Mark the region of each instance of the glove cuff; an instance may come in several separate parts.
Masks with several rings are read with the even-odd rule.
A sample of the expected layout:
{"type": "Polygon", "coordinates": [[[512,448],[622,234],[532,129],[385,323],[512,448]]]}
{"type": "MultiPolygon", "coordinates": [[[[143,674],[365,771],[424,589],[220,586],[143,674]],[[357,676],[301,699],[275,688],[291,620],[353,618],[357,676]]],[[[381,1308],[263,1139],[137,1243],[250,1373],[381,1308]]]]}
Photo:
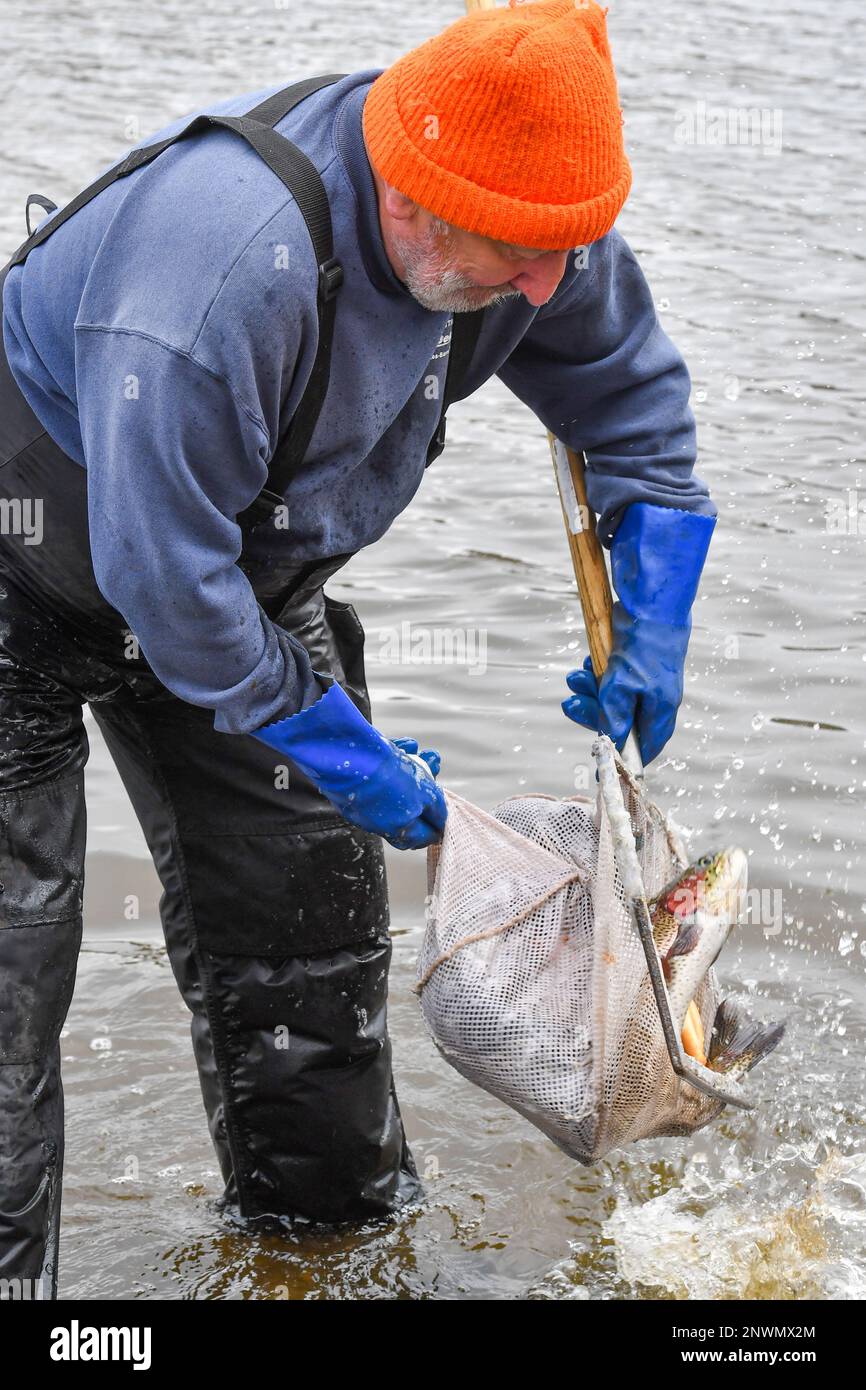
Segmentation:
{"type": "Polygon", "coordinates": [[[647,503],[634,503],[627,508],[610,546],[613,588],[629,616],[675,627],[687,627],[716,521],[715,517],[647,503]]]}
{"type": "Polygon", "coordinates": [[[316,703],[294,715],[264,726],[252,733],[254,737],[287,756],[326,794],[345,793],[361,782],[372,778],[394,751],[390,742],[370,724],[341,687],[335,683],[316,703]]]}

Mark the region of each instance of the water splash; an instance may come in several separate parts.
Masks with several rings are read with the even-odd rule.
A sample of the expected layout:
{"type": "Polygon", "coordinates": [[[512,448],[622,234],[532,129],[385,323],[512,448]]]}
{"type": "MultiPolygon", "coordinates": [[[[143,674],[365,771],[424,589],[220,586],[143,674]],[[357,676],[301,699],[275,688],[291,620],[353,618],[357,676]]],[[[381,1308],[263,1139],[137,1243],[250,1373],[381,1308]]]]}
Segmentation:
{"type": "Polygon", "coordinates": [[[604,1236],[613,1242],[617,1271],[637,1297],[728,1300],[862,1299],[866,1293],[863,1257],[866,1252],[866,1154],[843,1155],[834,1151],[815,1170],[805,1189],[792,1172],[792,1199],[785,1204],[761,1182],[757,1165],[742,1164],[740,1177],[730,1173],[725,1202],[719,1202],[717,1175],[705,1155],[694,1155],[687,1164],[680,1185],[640,1205],[621,1199],[604,1225],[604,1236]]]}

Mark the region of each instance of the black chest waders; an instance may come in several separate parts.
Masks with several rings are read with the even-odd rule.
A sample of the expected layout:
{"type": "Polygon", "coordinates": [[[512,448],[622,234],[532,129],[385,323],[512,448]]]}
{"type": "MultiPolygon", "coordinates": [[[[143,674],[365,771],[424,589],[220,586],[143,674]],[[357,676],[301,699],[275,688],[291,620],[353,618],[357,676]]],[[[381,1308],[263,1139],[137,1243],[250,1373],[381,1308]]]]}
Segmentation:
{"type": "MultiPolygon", "coordinates": [[[[224,1178],[226,1211],[250,1229],[281,1229],[296,1218],[331,1222],[364,1220],[394,1212],[421,1193],[395,1095],[387,1027],[388,913],[382,840],[347,824],[301,774],[275,764],[275,754],[257,739],[216,733],[211,712],[179,701],[161,684],[132,645],[123,617],[98,592],[90,558],[85,471],[58,448],[29,409],[0,351],[0,937],[0,1297],[55,1297],[64,1130],[58,1040],[73,990],[81,934],[85,836],[83,771],[89,750],[81,709],[89,704],[140,821],[163,887],[160,912],[172,969],[191,1015],[192,1039],[209,1126],[224,1178]],[[38,502],[41,535],[27,527],[38,502]]],[[[322,585],[350,556],[332,556],[306,565],[274,563],[272,546],[256,549],[307,449],[327,391],[332,334],[342,271],[333,253],[330,207],[320,177],[308,157],[272,128],[297,102],[338,77],[311,78],[276,94],[243,117],[199,116],[173,138],[133,152],[33,233],[12,259],[0,279],[105,187],[152,160],[176,141],[220,127],[244,137],[293,193],[307,223],[318,263],[319,344],[307,390],[271,461],[265,489],[240,518],[244,548],[239,562],[267,616],[303,641],[316,670],[332,674],[369,716],[361,627],[353,608],[325,596],[322,585]]],[[[445,411],[456,395],[479,332],[481,313],[456,314],[440,420],[428,452],[428,464],[444,447],[445,411]]]]}

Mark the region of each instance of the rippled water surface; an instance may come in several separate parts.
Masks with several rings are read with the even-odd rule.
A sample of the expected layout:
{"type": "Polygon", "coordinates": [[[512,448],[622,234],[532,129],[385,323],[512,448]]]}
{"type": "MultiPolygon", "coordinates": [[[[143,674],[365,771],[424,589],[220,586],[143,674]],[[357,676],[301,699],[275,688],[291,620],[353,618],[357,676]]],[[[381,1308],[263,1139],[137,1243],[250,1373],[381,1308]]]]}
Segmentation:
{"type": "MultiPolygon", "coordinates": [[[[855,75],[866,37],[862,6],[843,0],[827,13],[797,0],[759,6],[612,0],[609,13],[636,187],[619,226],[643,259],[663,321],[690,361],[701,434],[701,463],[721,516],[696,615],[685,706],[670,754],[651,769],[652,793],[704,847],[732,841],[749,849],[752,885],[763,890],[774,934],[749,925],[726,951],[720,974],[728,987],[765,996],[790,1022],[785,1044],[752,1078],[761,1109],[728,1117],[689,1141],[654,1141],[585,1170],[570,1162],[521,1119],[449,1071],[424,1033],[411,986],[423,912],[423,862],[391,858],[395,937],[391,1017],[402,1106],[429,1200],[399,1223],[337,1235],[253,1242],[224,1225],[211,1206],[220,1189],[189,1050],[186,1019],[159,941],[156,881],[122,791],[91,721],[88,935],[63,1047],[69,1118],[62,1294],[86,1298],[863,1298],[866,1248],[864,787],[864,517],[859,516],[864,326],[862,184],[854,156],[864,137],[863,99],[855,75]],[[764,147],[683,142],[698,104],[768,111],[764,147]],[[123,918],[128,894],[142,900],[140,920],[123,918]],[[827,528],[834,503],[847,521],[827,528]]],[[[369,668],[378,722],[391,734],[414,732],[443,751],[445,782],[483,807],[520,788],[570,794],[591,741],[559,713],[563,673],[584,654],[573,585],[543,434],[526,410],[495,381],[451,413],[448,448],[389,537],[352,563],[332,592],[353,599],[368,630],[369,668]],[[402,623],[470,629],[486,643],[484,671],[463,663],[394,663],[390,635],[402,623]]],[[[5,73],[0,83],[5,137],[0,233],[6,251],[21,240],[23,197],[36,188],[63,202],[130,143],[199,103],[311,73],[384,65],[462,12],[459,3],[247,3],[1,3],[5,73]]]]}

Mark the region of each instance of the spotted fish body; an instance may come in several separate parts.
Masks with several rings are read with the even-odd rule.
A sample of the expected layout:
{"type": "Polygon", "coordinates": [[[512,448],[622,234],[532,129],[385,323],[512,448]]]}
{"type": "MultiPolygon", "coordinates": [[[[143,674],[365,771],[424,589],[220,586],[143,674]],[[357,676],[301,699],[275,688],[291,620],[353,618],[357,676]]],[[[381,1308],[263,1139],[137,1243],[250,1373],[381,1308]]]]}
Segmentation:
{"type": "Polygon", "coordinates": [[[689,1006],[707,973],[718,957],[738,917],[747,883],[747,859],[740,849],[730,848],[713,855],[705,856],[692,865],[650,904],[655,943],[661,959],[675,1025],[681,1032],[689,1006]]]}
{"type": "MultiPolygon", "coordinates": [[[[710,968],[716,961],[740,915],[747,882],[747,858],[740,849],[730,848],[698,860],[650,903],[654,939],[661,961],[675,1027],[681,1034],[691,1005],[710,968]]],[[[729,999],[720,1005],[715,1018],[706,1064],[737,1082],[778,1044],[784,1032],[784,1025],[764,1025],[747,1020],[729,999]]]]}

